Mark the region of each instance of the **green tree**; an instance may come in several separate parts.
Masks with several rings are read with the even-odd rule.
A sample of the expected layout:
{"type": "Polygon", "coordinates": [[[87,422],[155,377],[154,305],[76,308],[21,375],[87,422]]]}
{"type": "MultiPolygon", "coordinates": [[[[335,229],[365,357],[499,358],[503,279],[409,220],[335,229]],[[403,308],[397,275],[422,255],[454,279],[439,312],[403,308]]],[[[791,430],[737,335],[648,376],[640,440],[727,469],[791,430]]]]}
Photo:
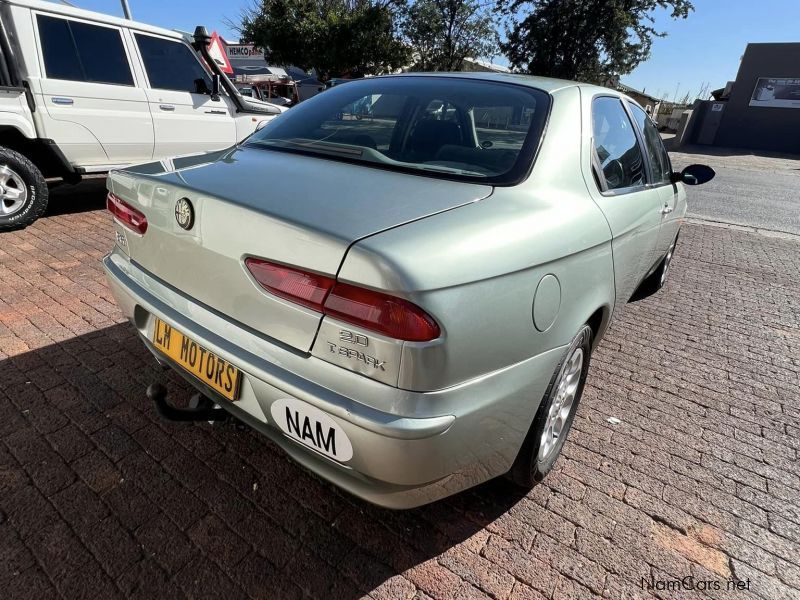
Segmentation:
{"type": "MultiPolygon", "coordinates": [[[[629,73],[650,55],[653,38],[667,35],[655,29],[653,13],[657,8],[670,10],[672,19],[686,18],[693,7],[691,0],[513,0],[505,11],[511,15],[512,24],[507,31],[507,40],[500,46],[514,68],[532,74],[611,85],[616,84],[619,76],[629,73]]],[[[498,0],[498,9],[504,5],[503,0],[498,0]]]]}
{"type": "Polygon", "coordinates": [[[464,59],[468,57],[476,58],[493,56],[498,50],[496,26],[488,5],[478,0],[417,0],[406,9],[402,30],[412,50],[415,70],[428,71],[457,71],[463,68],[464,59]]]}
{"type": "Polygon", "coordinates": [[[324,80],[339,76],[359,77],[391,72],[409,63],[410,52],[400,39],[397,15],[405,0],[263,0],[243,14],[239,29],[243,41],[263,48],[270,63],[284,66],[293,65],[305,70],[315,69],[319,77],[324,80]]]}

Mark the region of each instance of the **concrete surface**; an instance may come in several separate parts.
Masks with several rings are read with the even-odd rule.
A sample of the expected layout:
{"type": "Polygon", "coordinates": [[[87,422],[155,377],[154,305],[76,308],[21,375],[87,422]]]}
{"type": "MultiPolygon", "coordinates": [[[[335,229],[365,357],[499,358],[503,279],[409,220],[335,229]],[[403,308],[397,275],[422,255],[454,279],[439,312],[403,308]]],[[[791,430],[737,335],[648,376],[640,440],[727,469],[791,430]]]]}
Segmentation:
{"type": "Polygon", "coordinates": [[[753,155],[734,150],[699,146],[692,146],[677,152],[670,152],[674,169],[679,170],[689,164],[696,163],[709,164],[717,173],[715,179],[701,186],[687,187],[690,216],[698,218],[800,235],[800,158],[787,155],[753,155]]]}
{"type": "Polygon", "coordinates": [[[0,235],[0,587],[3,599],[237,598],[494,598],[498,599],[687,597],[793,599],[800,597],[800,256],[799,242],[711,226],[685,224],[667,287],[652,298],[624,308],[593,358],[589,380],[572,432],[554,472],[526,496],[500,480],[419,510],[392,513],[360,502],[303,471],[270,442],[232,425],[178,424],[161,421],[144,396],[145,386],[156,379],[167,384],[175,398],[185,399],[190,391],[178,376],[160,371],[114,305],[98,263],[113,241],[110,217],[103,209],[102,187],[94,183],[79,197],[74,213],[58,201],[49,215],[27,230],[0,235]],[[676,589],[693,583],[695,592],[676,589]]]}

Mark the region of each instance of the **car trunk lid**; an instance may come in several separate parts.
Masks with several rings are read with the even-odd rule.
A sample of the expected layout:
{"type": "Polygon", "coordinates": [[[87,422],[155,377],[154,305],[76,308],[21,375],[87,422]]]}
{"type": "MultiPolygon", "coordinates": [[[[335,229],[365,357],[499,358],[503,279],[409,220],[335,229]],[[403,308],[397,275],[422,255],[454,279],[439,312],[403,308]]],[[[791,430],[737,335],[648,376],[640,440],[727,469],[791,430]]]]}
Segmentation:
{"type": "Polygon", "coordinates": [[[108,189],[146,215],[149,228],[144,236],[126,232],[128,251],[132,260],[175,289],[247,327],[303,351],[309,351],[321,319],[321,314],[265,292],[254,280],[243,263],[249,255],[335,277],[349,246],[361,238],[488,197],[492,187],[404,174],[313,157],[253,148],[239,148],[228,151],[161,161],[111,173],[108,189]],[[176,219],[176,203],[184,198],[190,202],[194,213],[192,226],[185,230],[176,219]]]}

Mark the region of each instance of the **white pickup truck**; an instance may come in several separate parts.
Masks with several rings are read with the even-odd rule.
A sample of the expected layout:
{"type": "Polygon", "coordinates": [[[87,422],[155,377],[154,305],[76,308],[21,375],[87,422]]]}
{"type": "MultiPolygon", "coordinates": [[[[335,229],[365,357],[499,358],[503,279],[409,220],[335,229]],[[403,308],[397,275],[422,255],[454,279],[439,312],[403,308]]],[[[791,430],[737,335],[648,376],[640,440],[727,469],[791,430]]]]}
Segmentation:
{"type": "Polygon", "coordinates": [[[45,177],[60,177],[73,184],[83,175],[176,155],[216,150],[234,145],[284,109],[279,106],[243,97],[208,54],[209,35],[199,26],[193,36],[51,2],[36,0],[0,0],[0,231],[29,225],[44,213],[49,196],[45,177]]]}

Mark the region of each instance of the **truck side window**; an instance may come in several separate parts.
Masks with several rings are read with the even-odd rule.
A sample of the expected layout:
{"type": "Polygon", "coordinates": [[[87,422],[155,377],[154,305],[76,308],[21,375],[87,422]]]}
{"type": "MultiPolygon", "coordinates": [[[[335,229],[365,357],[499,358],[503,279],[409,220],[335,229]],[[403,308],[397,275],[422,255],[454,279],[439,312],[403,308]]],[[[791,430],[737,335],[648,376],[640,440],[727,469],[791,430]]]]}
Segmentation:
{"type": "Polygon", "coordinates": [[[211,89],[211,80],[199,62],[195,54],[183,43],[136,33],[135,38],[144,62],[151,88],[180,91],[195,93],[205,93],[211,89]]]}
{"type": "Polygon", "coordinates": [[[47,78],[56,79],[133,86],[133,78],[119,29],[93,25],[85,23],[41,15],[37,15],[37,20],[47,78]]]}

